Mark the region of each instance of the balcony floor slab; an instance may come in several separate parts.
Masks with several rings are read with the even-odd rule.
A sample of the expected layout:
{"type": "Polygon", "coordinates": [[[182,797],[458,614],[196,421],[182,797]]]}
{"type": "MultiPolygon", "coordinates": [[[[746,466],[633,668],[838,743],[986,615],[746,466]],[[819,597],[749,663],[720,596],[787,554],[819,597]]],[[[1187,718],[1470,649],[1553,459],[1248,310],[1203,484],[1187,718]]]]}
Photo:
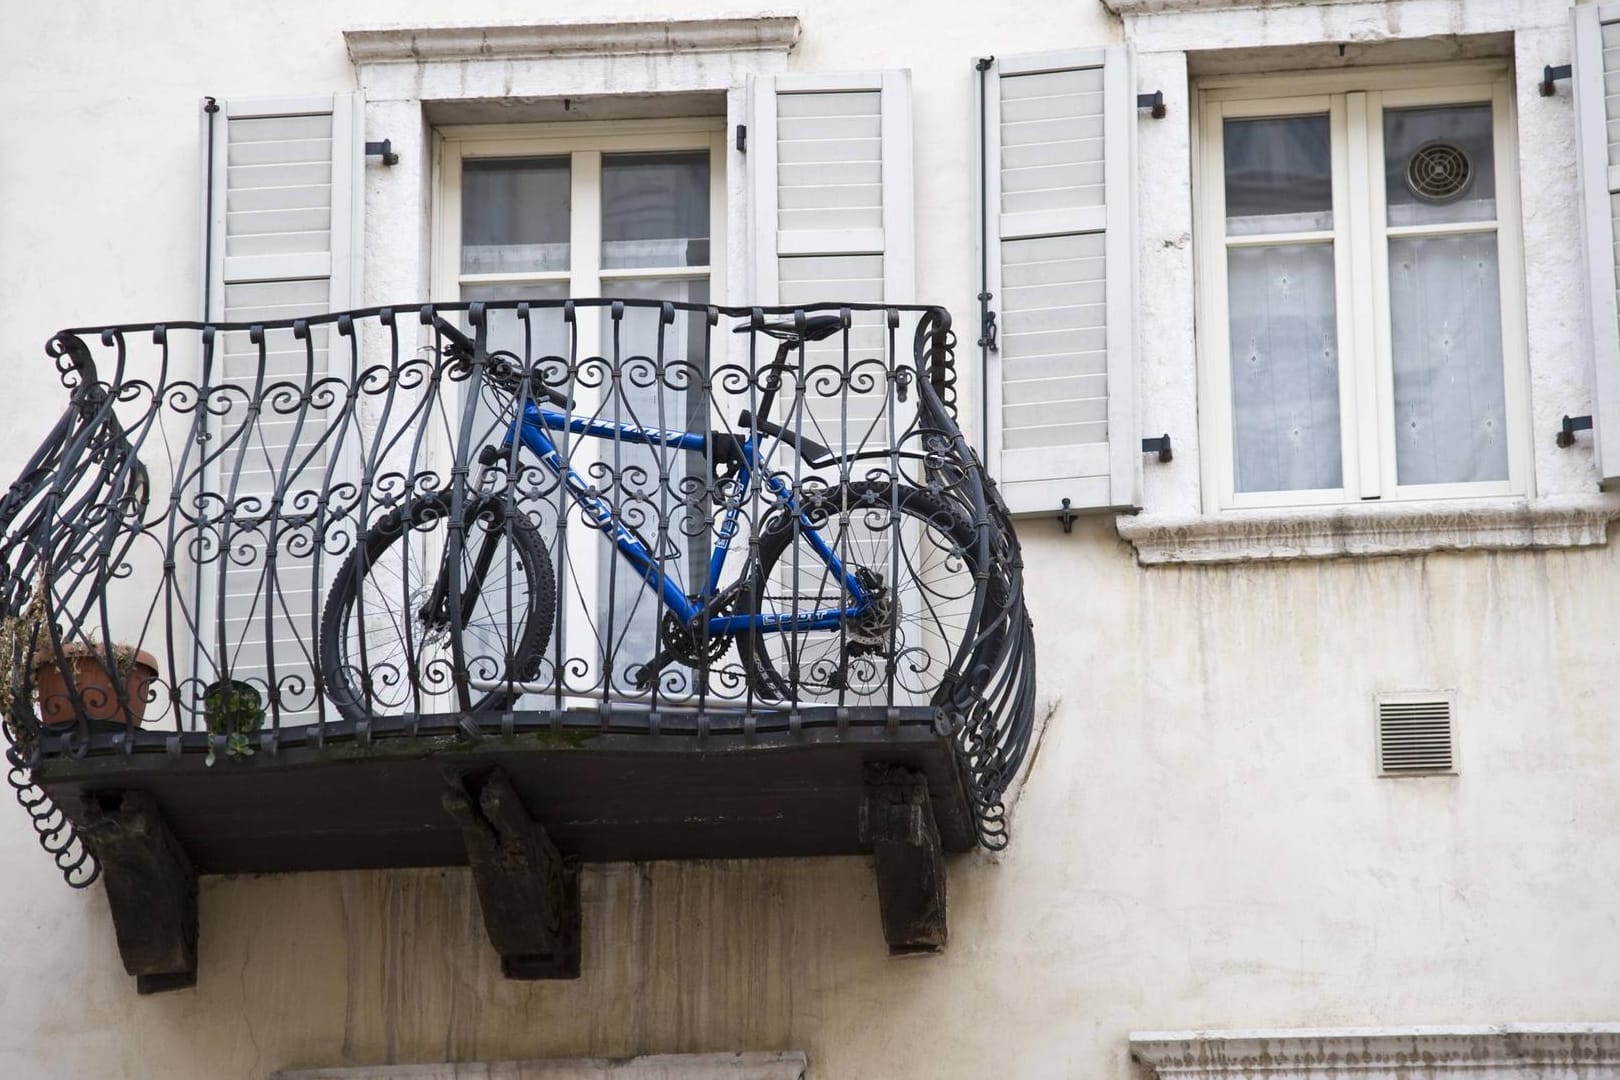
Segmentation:
{"type": "Polygon", "coordinates": [[[34,769],[34,779],[62,807],[78,806],[83,792],[141,791],[153,799],[200,875],[462,865],[467,855],[458,827],[442,807],[447,775],[499,768],[508,776],[532,818],[544,827],[565,856],[587,862],[840,855],[864,852],[860,820],[869,763],[903,766],[925,776],[944,851],[963,852],[975,845],[972,812],[951,741],[925,723],[705,737],[538,731],[477,739],[441,734],[297,744],[207,766],[195,748],[170,754],[157,739],[131,753],[103,747],[82,756],[47,755],[34,769]]]}

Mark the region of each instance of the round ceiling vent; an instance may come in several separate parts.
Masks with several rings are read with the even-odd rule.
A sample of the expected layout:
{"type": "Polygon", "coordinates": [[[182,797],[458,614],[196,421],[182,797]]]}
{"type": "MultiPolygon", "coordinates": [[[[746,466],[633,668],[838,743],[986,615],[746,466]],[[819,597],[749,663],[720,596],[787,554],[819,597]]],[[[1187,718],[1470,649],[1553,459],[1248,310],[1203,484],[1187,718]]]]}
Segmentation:
{"type": "Polygon", "coordinates": [[[1435,140],[1418,147],[1411,156],[1406,170],[1408,187],[1421,199],[1432,202],[1447,202],[1461,197],[1469,187],[1473,178],[1472,162],[1465,150],[1453,143],[1441,140],[1435,140]]]}

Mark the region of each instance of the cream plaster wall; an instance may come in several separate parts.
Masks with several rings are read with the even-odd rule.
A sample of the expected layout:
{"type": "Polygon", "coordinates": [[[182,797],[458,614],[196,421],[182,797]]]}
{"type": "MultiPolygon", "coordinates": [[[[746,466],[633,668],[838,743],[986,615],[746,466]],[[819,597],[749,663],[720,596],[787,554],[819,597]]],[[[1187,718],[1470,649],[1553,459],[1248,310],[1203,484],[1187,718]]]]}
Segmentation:
{"type": "MultiPolygon", "coordinates": [[[[584,875],[585,975],[574,984],[507,983],[484,939],[468,874],[442,870],[204,880],[201,964],[196,990],[139,998],[118,962],[102,891],[70,892],[34,845],[23,813],[0,806],[0,909],[8,913],[0,988],[0,1076],[218,1078],[324,1065],[695,1051],[804,1049],[814,1077],[1126,1077],[1129,1030],[1614,1020],[1620,1013],[1620,783],[1619,667],[1620,551],[1595,549],[1141,570],[1109,521],[1094,519],[1065,535],[1053,521],[1023,527],[1048,724],[1015,809],[1012,848],[951,863],[951,948],[939,957],[890,960],[883,949],[870,870],[862,859],[609,867],[584,875]],[[1377,690],[1454,689],[1462,771],[1456,778],[1388,781],[1373,777],[1371,699],[1377,690]]],[[[60,325],[186,315],[197,309],[197,99],[203,95],[294,93],[352,88],[342,28],[578,16],[577,6],[523,2],[199,5],[7,2],[11,59],[0,71],[0,361],[9,409],[0,472],[7,477],[61,406],[39,344],[60,325]]],[[[971,57],[1117,39],[1119,23],[1088,0],[995,5],[827,2],[800,9],[805,31],[789,68],[910,66],[916,99],[919,296],[972,310],[971,57]]],[[[1190,311],[1173,300],[1191,273],[1172,259],[1147,292],[1149,338],[1168,334],[1165,365],[1190,346],[1190,311]]],[[[1530,297],[1549,348],[1579,348],[1580,301],[1566,286],[1530,297]]],[[[1567,189],[1527,223],[1527,248],[1576,261],[1567,189]]],[[[1144,188],[1144,247],[1174,248],[1185,228],[1170,187],[1144,188]]],[[[1190,388],[1164,365],[1144,371],[1145,415],[1191,408],[1190,388]]],[[[1548,105],[1523,146],[1568,156],[1566,102],[1548,105]]],[[[1186,100],[1174,53],[1143,63],[1143,85],[1186,100]]],[[[1527,26],[1562,26],[1556,3],[1511,4],[1527,26]]],[[[621,11],[701,15],[688,0],[640,1],[621,11]]],[[[1144,122],[1143,139],[1185,140],[1184,111],[1182,124],[1144,122]]],[[[1535,38],[1547,64],[1568,59],[1550,29],[1535,38]]],[[[1424,2],[1430,7],[1497,12],[1510,5],[1424,2]]]]}

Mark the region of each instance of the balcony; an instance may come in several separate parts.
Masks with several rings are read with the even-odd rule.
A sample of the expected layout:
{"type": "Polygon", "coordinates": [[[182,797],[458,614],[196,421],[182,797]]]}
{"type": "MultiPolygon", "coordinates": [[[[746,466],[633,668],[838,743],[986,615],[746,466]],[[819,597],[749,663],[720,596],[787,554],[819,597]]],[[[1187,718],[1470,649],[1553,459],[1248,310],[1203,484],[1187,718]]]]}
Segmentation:
{"type": "Polygon", "coordinates": [[[66,411],[0,503],[0,689],[13,785],[46,850],[75,888],[104,879],[125,964],[143,992],[189,985],[196,975],[196,875],[470,864],[492,941],[512,978],[568,977],[578,972],[577,864],[592,861],[874,853],[885,936],[894,952],[935,950],[946,940],[944,854],[1007,843],[1000,798],[1023,758],[1032,727],[1034,655],[1017,541],[994,486],[956,425],[950,318],[940,309],[852,305],[736,309],[629,300],[518,300],[369,310],[239,325],[178,323],[62,331],[48,345],[67,395],[66,411]]]}

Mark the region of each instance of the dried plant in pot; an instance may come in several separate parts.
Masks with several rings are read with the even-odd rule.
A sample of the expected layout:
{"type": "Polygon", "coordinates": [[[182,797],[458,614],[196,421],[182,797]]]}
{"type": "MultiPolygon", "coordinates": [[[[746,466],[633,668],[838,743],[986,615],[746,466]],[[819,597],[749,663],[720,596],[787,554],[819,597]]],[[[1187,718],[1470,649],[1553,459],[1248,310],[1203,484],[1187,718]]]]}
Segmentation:
{"type": "Polygon", "coordinates": [[[18,613],[0,618],[0,715],[4,716],[8,736],[14,745],[20,745],[29,738],[31,726],[27,724],[33,692],[30,682],[31,670],[28,660],[32,655],[44,622],[47,583],[41,566],[26,602],[18,613]]]}
{"type": "Polygon", "coordinates": [[[129,644],[106,645],[95,641],[65,641],[59,654],[47,644],[33,657],[33,673],[41,720],[47,729],[72,727],[78,722],[82,705],[83,715],[91,724],[136,727],[143,722],[152,684],[159,673],[153,656],[129,644]]]}

